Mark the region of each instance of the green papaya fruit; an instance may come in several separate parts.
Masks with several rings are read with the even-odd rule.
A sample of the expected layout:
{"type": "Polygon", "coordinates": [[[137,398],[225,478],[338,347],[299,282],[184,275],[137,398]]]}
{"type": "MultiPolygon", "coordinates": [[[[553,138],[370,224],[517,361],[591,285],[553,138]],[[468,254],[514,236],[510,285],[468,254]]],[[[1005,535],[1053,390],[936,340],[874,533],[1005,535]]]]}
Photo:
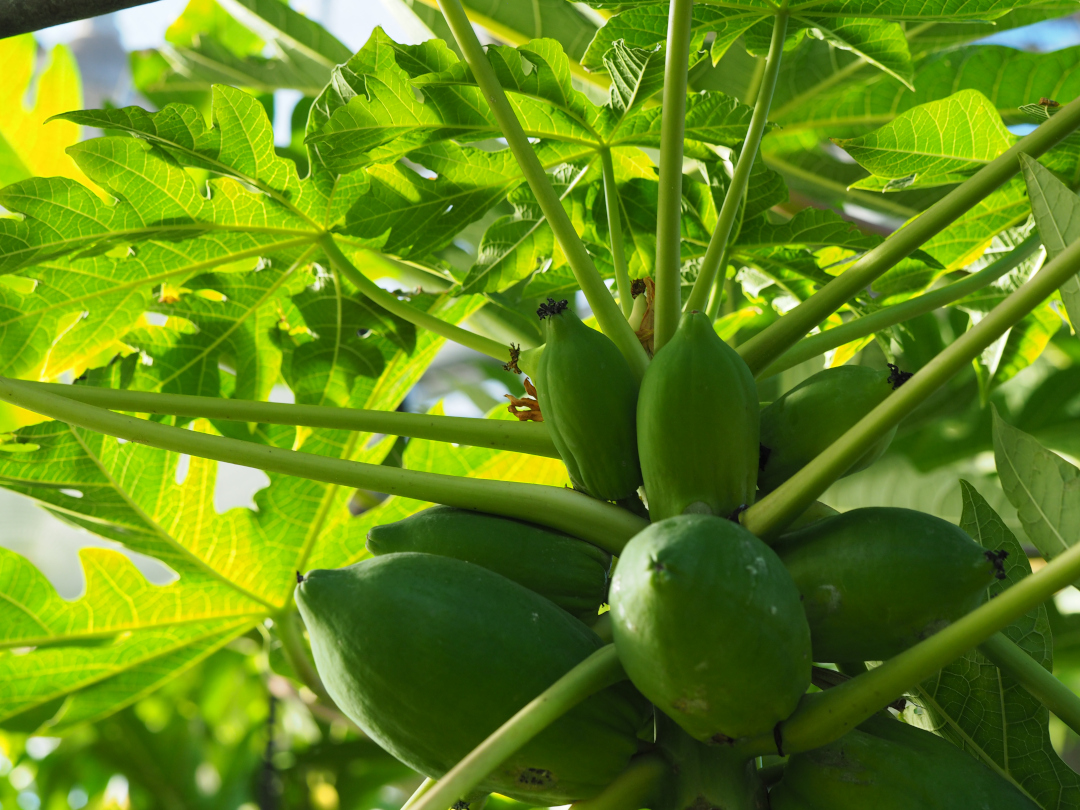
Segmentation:
{"type": "MultiPolygon", "coordinates": [[[[911,375],[892,366],[885,372],[863,366],[842,366],[818,372],[790,390],[760,412],[761,467],[757,482],[763,493],[776,488],[828,447],[878,405],[911,375]]],[[[849,475],[869,466],[885,452],[895,435],[895,427],[881,436],[845,474],[849,475]]]]}
{"type": "Polygon", "coordinates": [[[595,622],[600,607],[606,600],[611,555],[586,542],[562,533],[526,522],[447,506],[435,506],[393,523],[373,527],[367,534],[367,549],[374,555],[401,552],[419,552],[451,557],[476,564],[502,575],[549,599],[560,607],[588,623],[595,622]]]}
{"type": "Polygon", "coordinates": [[[540,408],[554,444],[567,468],[574,486],[599,499],[615,501],[635,497],[642,482],[635,427],[638,383],[629,365],[613,342],[601,332],[587,327],[567,305],[566,301],[556,302],[550,299],[538,310],[544,324],[545,346],[536,365],[535,381],[540,408]]]}
{"type": "Polygon", "coordinates": [[[709,317],[694,311],[683,316],[676,334],[656,354],[643,377],[638,404],[637,432],[640,459],[651,519],[657,521],[685,513],[700,513],[727,517],[754,501],[759,453],[759,418],[757,392],[753,377],[743,360],[715,332],[709,317]]]}
{"type": "Polygon", "coordinates": [[[629,541],[616,565],[609,596],[614,643],[621,662],[633,683],[652,702],[697,740],[721,741],[770,732],[778,722],[789,716],[809,685],[811,675],[810,634],[795,585],[774,551],[737,523],[712,516],[690,514],[674,517],[649,526],[629,541]]]}
{"type": "Polygon", "coordinates": [[[892,719],[876,717],[831,744],[790,757],[781,780],[770,792],[771,810],[966,810],[1038,810],[1038,805],[1005,780],[967,753],[932,733],[892,719]]]}
{"type": "Polygon", "coordinates": [[[886,660],[971,611],[985,600],[987,587],[1002,571],[1003,552],[987,551],[956,526],[930,515],[902,508],[871,507],[857,509],[818,521],[780,538],[774,547],[803,597],[803,605],[811,631],[814,660],[820,662],[886,660]]]}
{"type": "MultiPolygon", "coordinates": [[[[381,746],[415,770],[430,777],[440,777],[532,699],[603,644],[590,629],[540,595],[485,568],[449,557],[409,552],[374,557],[342,569],[312,571],[296,588],[296,601],[308,630],[317,669],[336,704],[381,746]]],[[[565,804],[595,795],[624,769],[638,747],[637,732],[650,713],[647,702],[625,680],[594,694],[547,728],[493,772],[478,788],[541,806],[565,804]]]]}

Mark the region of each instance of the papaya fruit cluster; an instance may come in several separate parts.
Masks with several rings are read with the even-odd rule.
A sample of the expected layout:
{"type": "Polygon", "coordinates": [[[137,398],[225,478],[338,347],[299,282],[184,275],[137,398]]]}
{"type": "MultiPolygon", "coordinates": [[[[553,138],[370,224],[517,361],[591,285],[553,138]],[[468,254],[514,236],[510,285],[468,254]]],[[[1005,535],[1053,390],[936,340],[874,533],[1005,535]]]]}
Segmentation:
{"type": "MultiPolygon", "coordinates": [[[[617,559],[581,539],[530,523],[440,505],[369,531],[368,558],[344,569],[308,572],[295,593],[319,672],[337,705],[379,744],[426,777],[441,777],[523,706],[610,639],[629,680],[609,686],[583,701],[506,760],[479,787],[538,807],[593,799],[641,756],[660,756],[671,774],[649,806],[666,809],[716,807],[786,810],[974,807],[1007,810],[1035,805],[965,753],[934,735],[882,716],[826,747],[791,757],[778,784],[768,793],[752,762],[731,760],[731,741],[773,733],[807,696],[814,662],[847,665],[889,659],[981,605],[1003,559],[942,519],[905,509],[863,507],[842,514],[816,503],[771,547],[741,526],[737,517],[759,494],[777,488],[880,403],[906,378],[897,368],[838,367],[814,375],[761,410],[752,373],[700,312],[685,315],[674,337],[657,352],[640,383],[611,340],[582,322],[565,303],[551,300],[539,310],[547,343],[530,364],[542,416],[576,490],[649,516],[650,525],[629,541],[617,559]]],[[[851,467],[849,474],[874,463],[893,439],[890,432],[851,467]]]]}

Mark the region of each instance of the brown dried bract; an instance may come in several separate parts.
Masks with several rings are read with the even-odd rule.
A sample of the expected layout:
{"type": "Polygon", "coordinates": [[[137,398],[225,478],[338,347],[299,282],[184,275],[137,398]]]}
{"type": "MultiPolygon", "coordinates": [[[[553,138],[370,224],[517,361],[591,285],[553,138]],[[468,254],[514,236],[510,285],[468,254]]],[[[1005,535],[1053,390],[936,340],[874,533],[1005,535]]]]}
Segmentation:
{"type": "Polygon", "coordinates": [[[509,347],[509,352],[510,358],[509,362],[503,365],[504,370],[517,374],[523,374],[518,365],[521,349],[520,344],[516,345],[510,342],[509,347]]]}
{"type": "Polygon", "coordinates": [[[519,398],[509,394],[504,395],[510,402],[507,410],[521,421],[544,422],[538,401],[536,389],[527,376],[524,381],[526,396],[519,398]]]}
{"type": "Polygon", "coordinates": [[[653,338],[654,326],[654,314],[653,305],[655,294],[655,287],[652,277],[643,279],[646,310],[639,327],[636,331],[636,335],[649,356],[652,357],[654,352],[654,342],[653,338]]]}
{"type": "Polygon", "coordinates": [[[1041,97],[1039,103],[1040,105],[1051,108],[1055,108],[1060,106],[1060,102],[1045,97],[1041,97]]]}

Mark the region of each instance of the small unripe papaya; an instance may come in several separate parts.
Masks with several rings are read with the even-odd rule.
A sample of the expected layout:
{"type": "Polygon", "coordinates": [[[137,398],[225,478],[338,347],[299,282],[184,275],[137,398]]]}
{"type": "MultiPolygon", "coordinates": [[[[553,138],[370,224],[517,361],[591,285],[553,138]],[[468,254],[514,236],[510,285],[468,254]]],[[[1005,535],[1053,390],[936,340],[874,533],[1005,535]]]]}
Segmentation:
{"type": "Polygon", "coordinates": [[[753,376],[743,360],[715,332],[709,317],[694,311],[683,316],[676,334],[656,353],[643,378],[639,399],[637,424],[639,453],[651,519],[656,521],[686,513],[711,514],[726,518],[754,501],[758,468],[759,446],[759,417],[757,393],[753,376]]]}
{"type": "Polygon", "coordinates": [[[635,497],[642,480],[638,457],[635,425],[638,384],[631,367],[607,335],[584,325],[565,301],[557,302],[550,300],[538,310],[543,322],[546,342],[536,366],[534,381],[545,424],[575,487],[599,499],[615,501],[635,497]]]}
{"type": "Polygon", "coordinates": [[[373,527],[367,535],[367,549],[374,555],[402,552],[418,552],[451,557],[476,564],[502,575],[547,598],[565,610],[586,622],[595,622],[600,605],[606,600],[610,554],[586,542],[562,533],[527,522],[445,506],[435,506],[393,523],[373,527]]]}
{"type": "MultiPolygon", "coordinates": [[[[343,569],[311,571],[296,588],[296,601],[307,628],[318,671],[335,703],[377,743],[415,770],[430,777],[441,777],[515,713],[603,644],[590,629],[543,597],[492,571],[457,559],[407,551],[370,558],[343,569]]],[[[536,806],[564,804],[594,796],[624,769],[638,747],[636,733],[650,714],[648,704],[625,680],[594,694],[549,726],[491,773],[477,789],[500,793],[536,806]]]]}
{"type": "MultiPolygon", "coordinates": [[[[763,492],[769,492],[784,482],[839,438],[878,405],[911,375],[891,366],[884,372],[864,366],[841,366],[818,372],[790,390],[761,411],[760,431],[761,453],[761,470],[757,483],[763,492]]],[[[885,452],[895,435],[895,427],[882,435],[844,474],[849,475],[869,466],[885,452]]]]}
{"type": "Polygon", "coordinates": [[[1000,572],[1004,552],[987,551],[956,526],[934,516],[902,508],[873,507],[857,509],[816,522],[780,538],[775,548],[803,597],[803,605],[811,631],[814,660],[820,662],[884,660],[908,648],[974,609],[986,599],[986,588],[1000,572]]]}
{"type": "Polygon", "coordinates": [[[609,598],[614,641],[621,662],[636,687],[694,738],[718,742],[771,732],[776,723],[788,717],[811,682],[810,634],[795,585],[774,551],[737,523],[712,516],[691,514],[674,517],[649,526],[629,541],[616,565],[609,598]]]}
{"type": "Polygon", "coordinates": [[[876,717],[831,744],[789,757],[782,780],[769,793],[771,810],[957,810],[969,808],[981,810],[1038,810],[1038,805],[972,756],[932,733],[890,718],[876,717]]]}

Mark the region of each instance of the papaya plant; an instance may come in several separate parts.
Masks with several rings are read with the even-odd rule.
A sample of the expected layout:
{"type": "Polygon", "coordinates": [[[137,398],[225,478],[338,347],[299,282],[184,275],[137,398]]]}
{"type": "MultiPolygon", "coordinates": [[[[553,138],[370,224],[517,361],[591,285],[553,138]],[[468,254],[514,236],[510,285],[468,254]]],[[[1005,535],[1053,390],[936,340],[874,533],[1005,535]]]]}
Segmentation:
{"type": "MultiPolygon", "coordinates": [[[[360,731],[397,760],[376,760],[397,779],[408,767],[424,778],[408,808],[578,805],[599,810],[906,807],[1080,808],[1080,780],[1050,745],[1049,714],[1080,734],[1080,698],[1053,675],[1047,599],[1080,577],[1080,471],[1046,445],[1075,449],[1077,381],[1049,375],[1019,412],[1000,395],[1010,380],[1080,354],[1074,329],[1080,316],[1080,48],[1035,55],[977,41],[987,34],[1076,12],[1074,2],[851,0],[662,0],[508,3],[450,0],[396,3],[423,36],[402,44],[378,28],[355,54],[322,27],[277,0],[192,2],[159,51],[134,55],[135,79],[159,108],[56,109],[50,98],[0,132],[25,141],[56,131],[68,156],[14,142],[0,201],[0,485],[121,548],[84,550],[85,595],[67,603],[25,557],[0,549],[0,726],[11,733],[60,736],[106,721],[257,632],[275,652],[276,671],[342,727],[360,731]],[[1008,516],[966,481],[959,527],[931,514],[870,503],[839,513],[828,504],[834,483],[866,476],[892,444],[918,458],[913,435],[956,413],[972,423],[969,453],[992,452],[1008,516]],[[402,404],[446,345],[458,344],[513,377],[509,406],[477,418],[405,411],[402,404]],[[266,471],[252,509],[214,509],[218,462],[266,471]],[[292,143],[277,147],[267,111],[276,88],[301,90],[292,143]],[[176,575],[171,585],[149,585],[126,554],[156,558],[176,575]],[[1046,564],[1033,574],[1013,523],[1046,564]],[[75,142],[75,126],[105,133],[75,142]]],[[[28,76],[31,39],[0,41],[28,76]]]]}

